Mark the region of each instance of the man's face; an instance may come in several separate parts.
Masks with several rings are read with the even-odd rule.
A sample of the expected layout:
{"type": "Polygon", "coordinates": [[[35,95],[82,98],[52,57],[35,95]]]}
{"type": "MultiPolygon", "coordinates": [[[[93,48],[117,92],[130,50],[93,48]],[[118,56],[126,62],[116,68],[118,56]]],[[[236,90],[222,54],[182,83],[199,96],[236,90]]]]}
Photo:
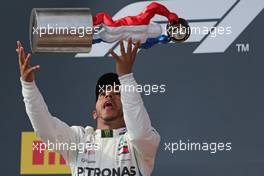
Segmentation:
{"type": "Polygon", "coordinates": [[[123,118],[123,115],[122,106],[120,92],[118,91],[112,90],[109,90],[105,91],[101,91],[99,94],[96,104],[96,110],[97,118],[100,118],[104,120],[105,121],[111,121],[115,120],[119,118],[123,118]]]}

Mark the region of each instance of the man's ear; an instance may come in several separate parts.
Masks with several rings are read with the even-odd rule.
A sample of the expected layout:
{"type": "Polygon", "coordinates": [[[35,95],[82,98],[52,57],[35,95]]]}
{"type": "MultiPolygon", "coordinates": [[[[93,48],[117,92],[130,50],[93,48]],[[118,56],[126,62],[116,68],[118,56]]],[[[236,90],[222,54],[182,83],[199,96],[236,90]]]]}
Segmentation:
{"type": "Polygon", "coordinates": [[[95,109],[92,113],[94,121],[95,120],[97,119],[97,114],[95,109]]]}

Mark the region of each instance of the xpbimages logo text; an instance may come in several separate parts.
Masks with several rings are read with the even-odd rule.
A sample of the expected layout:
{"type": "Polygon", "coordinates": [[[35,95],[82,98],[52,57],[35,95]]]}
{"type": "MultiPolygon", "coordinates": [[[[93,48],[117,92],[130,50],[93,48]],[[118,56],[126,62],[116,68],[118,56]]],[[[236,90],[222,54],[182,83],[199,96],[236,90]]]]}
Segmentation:
{"type": "Polygon", "coordinates": [[[41,153],[45,151],[45,150],[52,151],[77,151],[80,153],[84,153],[86,152],[99,150],[101,146],[100,145],[99,143],[92,143],[88,142],[78,143],[65,143],[57,141],[55,143],[49,140],[46,141],[48,142],[42,143],[37,143],[33,142],[32,145],[33,151],[38,151],[41,153]]]}
{"type": "Polygon", "coordinates": [[[47,35],[63,35],[67,36],[68,35],[77,36],[80,38],[82,38],[88,35],[95,34],[97,34],[99,31],[99,26],[92,27],[78,26],[79,27],[73,26],[61,26],[57,24],[54,25],[48,24],[45,26],[40,26],[35,27],[35,26],[32,27],[33,35],[38,35],[40,38],[47,35]]]}
{"type": "Polygon", "coordinates": [[[106,93],[113,92],[117,93],[128,92],[134,92],[141,93],[145,95],[148,95],[160,93],[165,93],[166,89],[166,85],[164,84],[148,84],[126,85],[127,84],[122,85],[116,84],[114,81],[113,85],[99,85],[99,92],[102,93],[106,93]]]}
{"type": "Polygon", "coordinates": [[[208,152],[211,154],[215,154],[219,152],[228,152],[232,150],[232,142],[214,141],[209,141],[211,142],[205,141],[194,141],[187,139],[188,140],[183,140],[179,139],[181,140],[170,142],[165,142],[164,145],[164,151],[168,152],[172,154],[176,154],[176,152],[196,152],[200,151],[204,152],[208,152]]]}
{"type": "Polygon", "coordinates": [[[221,26],[216,26],[218,27],[212,26],[211,27],[205,26],[191,26],[190,28],[186,28],[186,27],[180,24],[180,25],[176,26],[178,27],[173,26],[169,28],[166,28],[166,32],[168,32],[172,34],[173,35],[183,35],[187,33],[193,35],[206,35],[211,34],[210,37],[214,38],[218,36],[219,35],[231,35],[232,33],[232,26],[225,26],[227,27],[221,26]]]}

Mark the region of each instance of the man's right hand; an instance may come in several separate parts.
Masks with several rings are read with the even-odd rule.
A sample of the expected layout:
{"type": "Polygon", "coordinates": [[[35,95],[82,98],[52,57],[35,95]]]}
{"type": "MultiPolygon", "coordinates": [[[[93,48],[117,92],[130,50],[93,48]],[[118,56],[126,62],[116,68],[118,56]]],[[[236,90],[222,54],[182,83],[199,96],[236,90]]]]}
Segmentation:
{"type": "Polygon", "coordinates": [[[32,82],[35,78],[34,73],[40,69],[40,65],[30,66],[30,64],[31,54],[29,53],[26,55],[23,47],[20,41],[17,41],[17,46],[16,51],[18,55],[19,62],[20,74],[22,80],[28,82],[32,82]]]}

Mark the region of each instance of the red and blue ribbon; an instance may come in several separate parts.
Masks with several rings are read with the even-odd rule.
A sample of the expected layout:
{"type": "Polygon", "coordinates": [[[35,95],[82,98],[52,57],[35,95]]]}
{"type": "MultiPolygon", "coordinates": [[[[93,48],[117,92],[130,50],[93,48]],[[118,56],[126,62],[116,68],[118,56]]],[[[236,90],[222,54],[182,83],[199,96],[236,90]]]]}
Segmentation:
{"type": "Polygon", "coordinates": [[[141,47],[147,49],[158,43],[168,43],[170,38],[162,33],[162,29],[160,24],[154,23],[150,20],[156,15],[161,15],[167,18],[169,23],[179,23],[179,18],[175,13],[171,12],[163,5],[156,2],[151,2],[142,12],[135,16],[127,16],[117,20],[113,20],[109,14],[105,13],[99,13],[93,16],[93,25],[95,26],[102,25],[102,30],[97,34],[99,35],[94,35],[93,44],[102,42],[106,42],[111,43],[122,39],[126,40],[131,37],[133,42],[136,42],[136,40],[140,40],[142,44],[141,47]]]}

